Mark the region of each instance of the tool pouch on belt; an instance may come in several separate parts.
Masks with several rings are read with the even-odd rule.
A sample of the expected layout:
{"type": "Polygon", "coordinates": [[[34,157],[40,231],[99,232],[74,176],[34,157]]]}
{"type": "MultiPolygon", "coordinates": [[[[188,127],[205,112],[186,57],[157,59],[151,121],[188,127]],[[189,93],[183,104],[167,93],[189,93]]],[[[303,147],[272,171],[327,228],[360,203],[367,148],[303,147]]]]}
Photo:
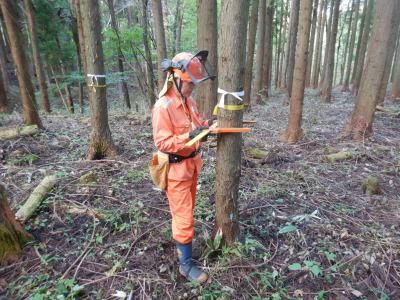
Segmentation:
{"type": "Polygon", "coordinates": [[[162,190],[166,190],[167,189],[167,185],[169,166],[169,155],[165,153],[159,151],[155,153],[154,152],[152,158],[149,163],[149,169],[151,177],[153,182],[156,187],[162,190]]]}

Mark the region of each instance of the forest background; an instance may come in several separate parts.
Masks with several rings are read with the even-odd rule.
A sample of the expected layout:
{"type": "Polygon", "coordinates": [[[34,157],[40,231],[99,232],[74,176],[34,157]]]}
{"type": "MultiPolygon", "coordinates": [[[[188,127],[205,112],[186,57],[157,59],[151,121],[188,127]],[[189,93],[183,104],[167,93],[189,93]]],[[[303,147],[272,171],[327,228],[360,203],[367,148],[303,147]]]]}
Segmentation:
{"type": "MultiPolygon", "coordinates": [[[[0,293],[19,299],[73,299],[80,297],[99,299],[134,298],[269,299],[394,299],[400,295],[399,224],[399,106],[400,90],[399,3],[395,0],[301,0],[206,1],[196,0],[112,0],[102,1],[32,0],[16,1],[0,0],[0,126],[1,192],[0,226],[21,233],[24,238],[1,244],[0,293]],[[164,194],[152,188],[146,165],[154,149],[149,116],[164,78],[158,67],[160,61],[182,51],[194,52],[204,48],[210,49],[210,59],[218,73],[218,82],[207,83],[197,90],[196,97],[203,116],[210,117],[217,102],[217,86],[233,92],[244,88],[245,113],[220,111],[217,120],[228,126],[242,126],[243,121],[254,129],[250,135],[221,137],[204,146],[205,169],[199,180],[196,221],[199,248],[198,259],[213,277],[204,287],[186,283],[178,274],[169,225],[168,207],[164,194]],[[39,206],[22,220],[8,222],[8,203],[17,216],[26,199],[37,193],[37,187],[44,187],[39,206]],[[219,233],[218,226],[232,214],[240,216],[219,233]],[[21,257],[7,256],[8,246],[14,242],[21,257]],[[231,172],[227,183],[220,175],[231,172]]],[[[237,100],[227,96],[229,103],[237,105],[237,100]]]]}

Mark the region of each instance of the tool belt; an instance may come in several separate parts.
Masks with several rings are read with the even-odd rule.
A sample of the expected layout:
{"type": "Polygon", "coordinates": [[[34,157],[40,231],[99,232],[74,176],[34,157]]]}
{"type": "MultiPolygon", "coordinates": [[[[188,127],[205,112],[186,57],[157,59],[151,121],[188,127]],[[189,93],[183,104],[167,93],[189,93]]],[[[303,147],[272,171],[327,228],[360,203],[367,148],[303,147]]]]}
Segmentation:
{"type": "Polygon", "coordinates": [[[182,156],[175,154],[168,154],[169,156],[169,163],[179,163],[186,159],[192,158],[196,156],[200,151],[198,150],[194,151],[190,154],[191,155],[184,157],[186,156],[182,156]]]}

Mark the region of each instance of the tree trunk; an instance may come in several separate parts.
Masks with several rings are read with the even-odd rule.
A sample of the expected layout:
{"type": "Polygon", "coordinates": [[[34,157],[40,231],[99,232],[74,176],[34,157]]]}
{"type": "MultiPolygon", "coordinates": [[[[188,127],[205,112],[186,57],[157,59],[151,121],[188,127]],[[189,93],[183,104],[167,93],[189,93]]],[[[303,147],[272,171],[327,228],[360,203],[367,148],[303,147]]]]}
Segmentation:
{"type": "Polygon", "coordinates": [[[394,74],[391,92],[390,95],[390,99],[394,101],[400,98],[400,56],[398,55],[394,68],[394,74]]]}
{"type": "Polygon", "coordinates": [[[295,63],[293,87],[291,95],[290,107],[288,125],[285,131],[281,137],[281,141],[288,143],[294,143],[303,137],[303,131],[301,127],[302,119],[302,112],[304,95],[305,81],[305,76],[307,65],[307,55],[308,51],[311,21],[312,4],[313,0],[302,0],[300,8],[298,39],[297,39],[295,63]]]}
{"type": "Polygon", "coordinates": [[[0,72],[0,112],[3,113],[7,113],[9,108],[9,107],[6,90],[5,88],[5,84],[4,84],[2,72],[0,72]]]}
{"type": "Polygon", "coordinates": [[[264,55],[265,36],[266,4],[266,0],[260,0],[259,12],[258,19],[258,28],[257,41],[256,60],[255,75],[255,79],[253,89],[253,95],[254,103],[260,104],[262,100],[260,92],[262,88],[262,70],[264,55]]]}
{"type": "Polygon", "coordinates": [[[262,87],[261,92],[264,97],[268,97],[269,95],[268,90],[270,86],[270,74],[272,66],[272,62],[273,38],[273,26],[274,4],[274,0],[267,0],[266,13],[265,26],[266,24],[264,43],[264,53],[262,73],[262,87]]]}
{"type": "Polygon", "coordinates": [[[173,29],[173,46],[172,51],[173,55],[174,55],[179,52],[180,52],[180,35],[182,20],[182,5],[181,0],[177,0],[176,2],[173,29]]]}
{"type": "MultiPolygon", "coordinates": [[[[240,134],[221,134],[218,138],[216,174],[216,194],[215,201],[216,209],[215,232],[222,232],[222,243],[232,244],[236,241],[239,234],[239,220],[238,201],[239,183],[241,171],[241,151],[242,139],[240,134]]],[[[248,0],[223,0],[221,8],[221,21],[219,39],[220,50],[218,63],[219,77],[220,84],[223,89],[230,92],[234,92],[238,91],[243,87],[244,81],[244,69],[246,45],[246,28],[248,16],[248,0]]],[[[243,115],[242,111],[235,111],[220,109],[218,117],[218,124],[222,127],[242,127],[243,115]]],[[[236,98],[227,95],[225,100],[227,104],[235,105],[239,104],[236,98]]]]}
{"type": "Polygon", "coordinates": [[[143,16],[142,14],[143,37],[143,42],[145,50],[145,56],[147,67],[146,78],[147,76],[147,96],[149,100],[150,108],[154,105],[156,100],[154,80],[154,75],[152,63],[151,52],[149,41],[148,22],[148,0],[142,0],[142,10],[143,16]]]}
{"type": "Polygon", "coordinates": [[[353,24],[351,34],[350,42],[348,50],[347,64],[344,83],[343,86],[343,91],[350,91],[349,87],[350,77],[350,72],[352,68],[353,53],[355,40],[357,29],[359,10],[360,0],[356,0],[355,9],[355,15],[353,24]]]}
{"type": "Polygon", "coordinates": [[[322,97],[324,101],[329,103],[331,100],[332,87],[333,77],[334,66],[335,54],[335,48],[337,32],[338,23],[339,15],[340,0],[335,0],[334,4],[334,8],[332,26],[331,30],[329,47],[328,51],[329,51],[327,59],[326,73],[324,77],[324,82],[322,88],[322,97]]]}
{"type": "MultiPolygon", "coordinates": [[[[341,56],[345,59],[342,62],[341,68],[341,72],[340,85],[344,84],[343,83],[345,68],[346,66],[347,52],[349,49],[348,45],[350,40],[353,17],[354,9],[354,0],[353,2],[353,6],[351,10],[350,9],[351,2],[348,3],[348,7],[347,11],[350,11],[350,13],[347,33],[345,46],[344,49],[344,54],[341,56]]],[[[342,30],[345,26],[345,23],[342,28],[342,30]]],[[[344,18],[345,20],[345,15],[344,18]]]]}
{"type": "Polygon", "coordinates": [[[349,123],[346,129],[346,133],[354,139],[359,140],[369,137],[372,133],[372,126],[374,119],[375,109],[384,73],[385,65],[389,50],[390,36],[392,33],[392,28],[396,21],[399,3],[398,0],[389,0],[385,1],[377,1],[376,15],[367,57],[366,66],[361,79],[361,83],[355,106],[349,123]]]}
{"type": "Polygon", "coordinates": [[[321,88],[326,74],[326,70],[328,58],[329,49],[331,32],[332,25],[332,21],[334,2],[336,0],[331,0],[330,3],[331,3],[329,15],[329,19],[327,21],[325,29],[326,29],[326,42],[323,62],[321,59],[321,63],[323,63],[322,67],[321,78],[319,83],[319,87],[321,88]]]}
{"type": "MultiPolygon", "coordinates": [[[[217,59],[218,55],[217,39],[218,35],[217,28],[217,0],[197,0],[197,15],[198,19],[197,34],[197,41],[198,49],[205,49],[209,50],[208,60],[216,76],[217,74],[218,61],[217,59]]],[[[201,88],[198,90],[197,94],[200,112],[204,117],[208,118],[212,116],[213,110],[217,102],[218,79],[213,80],[208,80],[202,84],[201,88]]]]}
{"type": "Polygon", "coordinates": [[[247,54],[245,68],[244,91],[243,103],[244,103],[246,110],[250,110],[251,88],[253,73],[254,56],[256,33],[258,17],[259,0],[254,0],[252,3],[252,8],[248,26],[248,37],[247,54]]]}
{"type": "Polygon", "coordinates": [[[164,84],[166,74],[161,70],[160,66],[163,59],[167,58],[167,54],[165,36],[163,16],[163,11],[162,4],[161,0],[152,0],[152,7],[154,22],[155,31],[157,48],[158,62],[158,86],[160,91],[164,84]]]}
{"type": "Polygon", "coordinates": [[[282,51],[281,52],[281,56],[279,66],[279,70],[276,87],[282,88],[286,87],[285,78],[285,70],[286,66],[285,65],[287,54],[288,45],[289,43],[287,41],[285,45],[286,38],[284,38],[285,35],[287,30],[288,24],[287,12],[288,10],[289,5],[289,1],[286,1],[284,7],[284,25],[282,29],[281,27],[280,37],[281,41],[280,43],[282,51]],[[286,46],[287,43],[287,48],[286,46]]]}
{"type": "MultiPolygon", "coordinates": [[[[0,28],[0,66],[2,74],[3,81],[4,83],[6,93],[7,92],[9,88],[9,78],[7,70],[8,57],[7,56],[7,50],[3,36],[2,31],[5,31],[5,28],[0,28]]],[[[1,9],[0,11],[1,13],[1,9]]]]}
{"type": "Polygon", "coordinates": [[[359,58],[359,56],[361,44],[364,28],[365,18],[366,18],[367,4],[367,0],[364,0],[362,16],[361,17],[361,22],[359,31],[355,57],[353,67],[351,81],[352,84],[354,84],[356,70],[359,58]]]}
{"type": "MultiPolygon", "coordinates": [[[[315,0],[314,2],[311,28],[310,41],[309,50],[307,62],[305,85],[306,87],[310,87],[311,77],[312,64],[313,60],[314,50],[315,35],[317,22],[318,2],[318,0],[315,0]]],[[[322,4],[321,2],[321,6],[322,8],[322,4]]],[[[320,8],[320,12],[321,14],[321,10],[320,8]]]]}
{"type": "MultiPolygon", "coordinates": [[[[341,43],[344,26],[342,26],[339,36],[337,38],[337,45],[335,53],[336,57],[335,62],[334,73],[333,80],[333,84],[334,86],[337,81],[337,76],[338,70],[339,60],[341,53],[340,54],[341,47],[341,43]]],[[[340,22],[340,16],[339,18],[339,24],[340,22]]]]}
{"type": "Polygon", "coordinates": [[[23,247],[26,243],[32,239],[32,236],[26,232],[23,228],[20,223],[17,222],[13,213],[9,205],[4,187],[0,184],[0,266],[6,265],[16,261],[21,253],[23,247]]]}
{"type": "MultiPolygon", "coordinates": [[[[77,60],[76,61],[79,74],[82,75],[82,68],[81,51],[79,41],[79,37],[77,20],[75,8],[73,7],[72,13],[71,20],[71,29],[75,45],[76,53],[77,60]]],[[[78,85],[78,95],[80,108],[80,112],[82,113],[84,112],[83,89],[83,85],[81,80],[79,78],[78,85]]],[[[72,3],[73,6],[76,4],[72,3]]]]}
{"type": "Polygon", "coordinates": [[[10,39],[10,45],[13,58],[17,72],[17,74],[23,107],[24,118],[27,125],[38,125],[38,127],[43,127],[36,107],[34,91],[33,85],[30,76],[26,67],[28,64],[24,50],[22,36],[18,23],[19,17],[13,0],[0,0],[0,4],[6,27],[7,32],[10,39]]]}
{"type": "Polygon", "coordinates": [[[316,50],[316,56],[312,74],[311,87],[315,89],[318,85],[319,79],[320,69],[322,53],[323,40],[324,36],[323,34],[326,17],[327,4],[329,0],[323,0],[323,6],[321,2],[320,13],[320,14],[318,18],[318,29],[317,33],[316,50]]]}
{"type": "Polygon", "coordinates": [[[363,72],[368,41],[369,39],[370,30],[370,26],[374,4],[374,0],[368,0],[367,6],[367,10],[365,18],[364,26],[363,30],[361,43],[360,47],[359,56],[358,62],[356,66],[355,76],[353,84],[352,91],[353,95],[357,95],[358,94],[358,90],[361,82],[361,77],[363,72]]]}
{"type": "Polygon", "coordinates": [[[292,86],[293,82],[293,78],[295,59],[295,55],[297,40],[297,36],[299,19],[300,1],[292,1],[291,15],[290,26],[290,37],[289,35],[290,43],[288,55],[288,59],[287,72],[286,83],[288,90],[289,98],[291,98],[292,86]]]}
{"type": "Polygon", "coordinates": [[[116,20],[114,6],[114,0],[108,0],[108,5],[110,13],[111,19],[111,25],[115,34],[116,34],[117,40],[117,44],[118,66],[118,70],[120,74],[121,78],[121,87],[123,95],[125,105],[130,111],[131,107],[129,96],[128,87],[127,83],[124,78],[124,68],[123,66],[124,58],[121,47],[121,42],[120,38],[118,25],[116,20]]]}
{"type": "MultiPolygon", "coordinates": [[[[283,13],[286,11],[285,2],[281,0],[280,5],[280,21],[276,18],[277,20],[275,24],[279,23],[279,30],[277,33],[276,39],[277,43],[276,52],[276,57],[275,78],[275,88],[278,88],[280,81],[281,74],[282,68],[282,58],[284,55],[284,44],[282,41],[283,29],[286,28],[286,14],[283,13]]],[[[276,25],[274,26],[277,27],[276,25]]]]}
{"type": "MultiPolygon", "coordinates": [[[[395,20],[392,25],[390,39],[388,45],[388,51],[386,59],[384,73],[382,79],[381,84],[378,95],[377,104],[377,105],[382,106],[384,105],[384,102],[388,84],[389,82],[390,77],[390,73],[392,66],[392,64],[394,57],[396,42],[398,34],[398,29],[400,21],[399,17],[396,17],[395,20]]],[[[400,14],[400,11],[397,11],[397,16],[400,14]]],[[[400,10],[400,5],[398,7],[400,10]]]]}
{"type": "MultiPolygon", "coordinates": [[[[65,78],[67,73],[65,65],[63,61],[64,61],[64,55],[58,35],[56,35],[55,38],[56,43],[58,51],[57,51],[59,58],[59,64],[61,72],[65,78]]],[[[65,92],[66,96],[66,101],[68,113],[69,112],[73,114],[74,112],[74,104],[73,99],[71,94],[70,85],[69,83],[66,83],[64,87],[65,92]]]]}
{"type": "Polygon", "coordinates": [[[32,51],[35,68],[36,73],[40,91],[42,108],[49,113],[50,111],[50,105],[48,96],[47,92],[47,88],[42,61],[40,56],[38,40],[37,36],[36,25],[33,13],[33,6],[31,0],[24,0],[24,6],[29,26],[30,31],[30,35],[32,47],[32,51]]]}
{"type": "Polygon", "coordinates": [[[91,109],[92,119],[91,117],[92,129],[88,154],[88,160],[101,159],[105,157],[111,157],[115,155],[117,151],[112,139],[108,121],[105,74],[101,32],[102,28],[99,6],[98,0],[86,0],[84,1],[79,1],[79,6],[83,32],[87,71],[87,84],[89,88],[89,98],[91,109]]]}

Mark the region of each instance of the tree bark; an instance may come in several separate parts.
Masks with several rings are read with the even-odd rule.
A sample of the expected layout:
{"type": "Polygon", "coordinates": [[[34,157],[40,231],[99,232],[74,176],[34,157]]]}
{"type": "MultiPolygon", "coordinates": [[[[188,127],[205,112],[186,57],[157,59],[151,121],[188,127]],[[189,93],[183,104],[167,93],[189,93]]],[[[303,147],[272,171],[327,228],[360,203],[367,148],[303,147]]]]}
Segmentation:
{"type": "Polygon", "coordinates": [[[354,20],[351,32],[350,44],[349,45],[348,51],[347,64],[344,83],[343,86],[343,91],[350,91],[349,87],[350,77],[350,73],[352,65],[353,57],[353,52],[355,40],[357,29],[359,10],[360,0],[356,0],[355,9],[355,13],[354,20]]]}
{"type": "MultiPolygon", "coordinates": [[[[217,39],[218,35],[217,28],[217,0],[197,0],[197,41],[198,49],[209,49],[208,60],[216,76],[217,75],[218,59],[217,60],[218,54],[217,39]]],[[[218,79],[213,80],[208,80],[202,84],[200,88],[197,93],[200,113],[205,117],[208,118],[212,116],[213,110],[217,102],[218,79]]]]}
{"type": "Polygon", "coordinates": [[[360,47],[359,56],[358,62],[356,66],[355,76],[353,84],[352,91],[353,95],[357,95],[361,80],[362,73],[363,73],[365,57],[369,38],[370,30],[370,26],[374,4],[374,0],[368,0],[366,13],[361,43],[360,47]]]}
{"type": "Polygon", "coordinates": [[[17,222],[13,213],[9,205],[6,195],[4,187],[0,184],[0,266],[6,265],[16,261],[20,255],[23,247],[26,243],[32,239],[32,236],[26,232],[23,228],[20,223],[17,222]]]}
{"type": "Polygon", "coordinates": [[[148,21],[148,0],[142,0],[142,10],[143,16],[142,14],[143,37],[143,42],[145,50],[145,57],[147,68],[146,76],[147,78],[147,96],[149,100],[150,108],[154,105],[156,100],[156,96],[154,92],[155,91],[154,76],[152,60],[151,55],[151,51],[149,42],[148,21]]]}
{"type": "MultiPolygon", "coordinates": [[[[116,20],[114,6],[114,0],[108,0],[108,5],[110,13],[111,19],[111,25],[115,34],[116,34],[117,40],[117,44],[118,66],[118,70],[120,74],[121,78],[121,88],[123,95],[124,103],[126,107],[127,107],[130,111],[131,107],[129,96],[128,87],[127,83],[124,78],[124,65],[123,67],[124,58],[121,47],[121,42],[120,38],[118,25],[116,20]]],[[[155,2],[154,0],[153,3],[155,2]]]]}
{"type": "Polygon", "coordinates": [[[325,79],[328,56],[330,44],[331,31],[332,25],[332,21],[334,2],[336,0],[332,0],[330,1],[331,5],[330,8],[329,17],[327,21],[325,29],[326,29],[326,42],[324,54],[324,59],[321,58],[321,65],[323,62],[321,76],[319,84],[320,89],[321,88],[325,79]]]}
{"type": "Polygon", "coordinates": [[[273,26],[274,4],[274,0],[267,0],[266,13],[265,26],[266,24],[264,43],[264,53],[262,73],[262,87],[261,92],[264,97],[268,97],[269,95],[268,91],[270,86],[270,82],[271,80],[270,76],[272,64],[273,37],[273,26]]]}
{"type": "Polygon", "coordinates": [[[337,32],[338,23],[339,15],[340,0],[335,0],[334,4],[334,8],[332,26],[331,30],[329,47],[328,51],[329,51],[327,59],[326,68],[326,73],[324,77],[324,82],[322,88],[322,97],[325,102],[330,102],[331,98],[333,78],[334,67],[335,53],[335,48],[337,32]]]}
{"type": "Polygon", "coordinates": [[[152,0],[152,7],[154,22],[157,49],[158,61],[158,86],[160,91],[164,84],[165,79],[167,75],[161,70],[160,66],[163,59],[167,58],[167,53],[165,35],[163,16],[163,11],[162,4],[161,0],[152,0]]]}
{"type": "Polygon", "coordinates": [[[297,43],[296,48],[296,54],[293,85],[292,89],[288,125],[281,137],[281,141],[288,143],[294,143],[303,137],[303,131],[301,127],[302,119],[302,112],[304,95],[305,81],[305,76],[307,65],[307,55],[309,43],[310,30],[311,24],[312,0],[302,0],[300,6],[299,26],[297,43]]]}
{"type": "Polygon", "coordinates": [[[275,88],[278,88],[280,83],[282,70],[284,51],[284,44],[282,40],[283,31],[286,30],[286,14],[283,13],[286,12],[286,5],[284,1],[281,1],[280,8],[280,21],[276,21],[279,22],[279,30],[277,33],[276,41],[277,40],[276,54],[275,81],[275,88]]]}
{"type": "Polygon", "coordinates": [[[296,46],[297,42],[297,37],[299,18],[300,1],[292,1],[291,15],[290,26],[290,37],[289,35],[290,43],[288,55],[288,59],[287,72],[286,83],[288,90],[289,98],[291,98],[292,86],[293,82],[293,78],[295,59],[296,46]]]}
{"type": "Polygon", "coordinates": [[[249,19],[248,30],[248,37],[247,54],[245,68],[244,91],[243,103],[244,103],[246,110],[250,110],[251,88],[253,73],[254,55],[256,34],[258,17],[259,0],[254,0],[252,3],[251,15],[249,19]]]}
{"type": "Polygon", "coordinates": [[[395,23],[397,18],[396,13],[400,4],[397,0],[389,0],[385,1],[377,1],[376,15],[367,57],[366,66],[362,76],[360,88],[350,122],[346,128],[346,133],[355,140],[362,140],[369,137],[372,133],[372,127],[374,119],[375,110],[380,88],[384,73],[385,65],[389,49],[390,37],[392,33],[391,29],[395,23]]]}
{"type": "Polygon", "coordinates": [[[362,16],[361,17],[360,30],[359,28],[358,39],[357,44],[355,57],[353,67],[351,81],[352,84],[354,84],[356,70],[359,58],[360,49],[361,45],[364,28],[365,18],[366,18],[367,4],[367,0],[364,0],[362,16]]]}
{"type": "Polygon", "coordinates": [[[315,89],[318,85],[319,79],[320,69],[322,53],[323,40],[324,36],[323,34],[326,17],[327,4],[329,0],[322,0],[323,2],[323,6],[321,2],[318,24],[317,39],[315,47],[316,47],[316,56],[312,74],[311,87],[315,89]]]}
{"type": "Polygon", "coordinates": [[[289,1],[286,1],[284,6],[284,8],[282,3],[282,5],[284,12],[284,25],[280,32],[280,38],[281,42],[279,43],[281,47],[281,56],[279,64],[279,68],[276,87],[283,88],[287,87],[286,86],[285,79],[285,70],[286,66],[285,65],[288,47],[289,43],[287,41],[285,45],[285,42],[286,38],[283,38],[286,33],[288,25],[288,22],[287,13],[289,5],[289,1]],[[287,48],[286,46],[287,43],[287,48]]]}
{"type": "MultiPolygon", "coordinates": [[[[2,74],[3,81],[6,93],[7,91],[8,93],[9,85],[9,77],[6,66],[7,66],[8,60],[7,54],[7,50],[3,36],[2,31],[5,31],[5,28],[0,27],[0,66],[2,74]]],[[[0,12],[1,14],[1,10],[0,8],[0,12]]],[[[0,24],[1,26],[1,22],[0,24]]]]}
{"type": "MultiPolygon", "coordinates": [[[[217,173],[216,186],[216,209],[215,232],[222,232],[222,243],[232,244],[236,241],[239,234],[239,222],[238,199],[239,183],[241,171],[241,151],[242,139],[240,134],[222,134],[218,136],[216,175],[217,173]]],[[[220,84],[224,90],[231,92],[239,91],[243,87],[244,81],[244,68],[246,45],[246,27],[248,16],[248,0],[223,0],[221,8],[221,21],[219,39],[220,43],[220,51],[218,63],[219,77],[220,84]]],[[[222,127],[242,127],[243,115],[242,111],[233,111],[220,109],[218,117],[218,124],[222,127]]],[[[238,104],[236,98],[227,95],[224,100],[229,104],[233,105],[238,104]]]]}
{"type": "MultiPolygon", "coordinates": [[[[82,69],[81,50],[79,40],[78,26],[75,7],[74,0],[72,0],[71,23],[71,29],[73,37],[74,43],[75,43],[76,55],[77,60],[76,61],[79,74],[82,75],[82,69]]],[[[80,112],[83,113],[84,112],[83,89],[83,85],[82,80],[79,79],[78,84],[78,95],[80,108],[80,112]]]]}
{"type": "Polygon", "coordinates": [[[48,113],[51,111],[50,106],[44,72],[43,65],[40,55],[37,34],[36,25],[33,13],[33,6],[31,0],[24,0],[24,6],[29,26],[32,49],[33,58],[40,92],[42,108],[48,113]]]}
{"type": "Polygon", "coordinates": [[[37,125],[42,128],[43,126],[36,107],[34,91],[33,85],[30,76],[26,67],[28,64],[24,50],[22,36],[18,23],[19,17],[13,0],[0,0],[0,4],[6,27],[7,32],[10,39],[10,45],[13,58],[17,72],[17,74],[22,102],[24,118],[27,125],[37,125]]]}
{"type": "Polygon", "coordinates": [[[173,55],[174,55],[179,52],[180,52],[181,34],[182,21],[183,17],[182,10],[182,4],[181,0],[177,0],[176,2],[175,11],[175,16],[173,28],[173,47],[172,51],[173,55]]]}
{"type": "Polygon", "coordinates": [[[254,103],[260,104],[262,100],[260,92],[262,88],[262,69],[264,56],[265,34],[266,4],[266,0],[260,0],[258,20],[257,48],[256,53],[255,79],[253,89],[253,95],[254,103]]]}
{"type": "Polygon", "coordinates": [[[7,113],[9,108],[8,100],[7,95],[3,78],[2,72],[0,72],[0,112],[3,113],[7,113]]]}
{"type": "MultiPolygon", "coordinates": [[[[311,27],[310,41],[308,57],[307,62],[305,85],[306,87],[310,87],[311,77],[312,66],[314,53],[315,31],[316,32],[317,19],[318,5],[319,5],[318,0],[315,0],[314,3],[313,7],[313,11],[311,27]]],[[[322,8],[322,4],[321,2],[321,6],[322,8]]],[[[321,14],[321,10],[320,8],[320,12],[321,14]]]]}
{"type": "MultiPolygon", "coordinates": [[[[348,7],[347,11],[349,11],[350,13],[347,33],[346,41],[344,49],[344,53],[342,56],[344,59],[341,66],[341,72],[340,85],[344,84],[343,83],[344,76],[346,64],[347,56],[347,52],[349,49],[348,45],[350,40],[353,17],[354,9],[354,1],[348,3],[348,7]],[[352,7],[351,11],[350,10],[350,6],[352,2],[353,3],[353,7],[352,7]]],[[[342,30],[345,26],[345,23],[342,28],[342,30]]],[[[340,39],[339,37],[339,41],[340,43],[340,39]]],[[[345,20],[345,15],[344,18],[345,20]]]]}
{"type": "Polygon", "coordinates": [[[400,97],[400,56],[398,55],[394,68],[394,74],[391,92],[390,95],[390,99],[393,101],[398,100],[400,97]]]}
{"type": "Polygon", "coordinates": [[[94,0],[79,1],[79,6],[83,32],[87,71],[87,82],[89,89],[89,98],[92,116],[91,120],[92,126],[88,155],[88,160],[101,159],[105,157],[111,157],[115,155],[117,151],[112,139],[108,122],[107,101],[106,96],[105,77],[100,77],[105,75],[101,30],[102,26],[98,1],[94,0]]]}
{"type": "MultiPolygon", "coordinates": [[[[391,69],[392,67],[392,63],[394,58],[396,42],[398,34],[399,22],[400,24],[400,18],[396,17],[395,20],[392,25],[390,39],[389,38],[388,49],[388,53],[386,58],[385,67],[378,95],[377,104],[378,105],[380,106],[384,106],[384,102],[388,84],[389,82],[391,69]]],[[[397,12],[397,16],[400,14],[400,11],[397,12]]],[[[399,9],[400,10],[400,4],[398,7],[399,9]]]]}

